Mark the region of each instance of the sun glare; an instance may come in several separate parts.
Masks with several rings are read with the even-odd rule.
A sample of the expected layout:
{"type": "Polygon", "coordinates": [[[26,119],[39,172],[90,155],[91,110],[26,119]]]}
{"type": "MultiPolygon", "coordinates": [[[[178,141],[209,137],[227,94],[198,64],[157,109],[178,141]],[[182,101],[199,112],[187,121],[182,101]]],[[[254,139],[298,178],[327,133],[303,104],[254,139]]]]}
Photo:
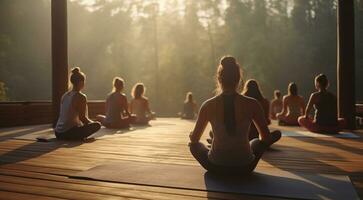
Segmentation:
{"type": "MultiPolygon", "coordinates": [[[[169,0],[129,0],[128,3],[132,3],[137,2],[137,3],[146,4],[157,3],[159,7],[159,11],[161,12],[165,11],[166,5],[168,1],[169,0]]],[[[88,10],[92,11],[96,9],[98,9],[93,6],[96,4],[97,0],[70,0],[73,1],[78,1],[81,3],[79,4],[85,5],[88,9],[88,10]]],[[[181,3],[185,1],[186,0],[178,0],[179,3],[181,3]]],[[[111,2],[116,0],[106,0],[106,2],[111,2]]]]}

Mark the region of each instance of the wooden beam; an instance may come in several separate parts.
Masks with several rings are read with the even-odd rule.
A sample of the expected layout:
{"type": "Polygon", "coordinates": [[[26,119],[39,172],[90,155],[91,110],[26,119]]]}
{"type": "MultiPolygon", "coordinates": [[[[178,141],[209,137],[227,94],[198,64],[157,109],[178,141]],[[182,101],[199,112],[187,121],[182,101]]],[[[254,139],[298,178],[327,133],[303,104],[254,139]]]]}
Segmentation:
{"type": "Polygon", "coordinates": [[[60,107],[60,103],[62,95],[68,90],[68,63],[67,26],[67,0],[52,0],[51,3],[52,42],[52,88],[53,122],[53,126],[58,118],[60,107]]]}
{"type": "Polygon", "coordinates": [[[354,0],[338,0],[337,19],[337,31],[338,39],[337,43],[338,47],[337,58],[338,99],[338,107],[339,117],[345,118],[347,121],[347,128],[351,129],[355,129],[355,63],[355,59],[354,20],[354,0]]]}

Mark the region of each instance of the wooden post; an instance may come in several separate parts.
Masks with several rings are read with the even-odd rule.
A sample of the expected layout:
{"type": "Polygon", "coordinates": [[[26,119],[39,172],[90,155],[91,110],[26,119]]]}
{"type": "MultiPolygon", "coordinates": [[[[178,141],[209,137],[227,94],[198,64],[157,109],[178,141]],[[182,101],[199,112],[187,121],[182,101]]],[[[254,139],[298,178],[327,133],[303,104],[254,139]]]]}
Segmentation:
{"type": "Polygon", "coordinates": [[[158,21],[159,5],[156,0],[153,3],[153,14],[152,18],[153,22],[153,28],[154,52],[155,72],[155,83],[154,87],[155,94],[154,92],[154,97],[153,101],[158,103],[154,104],[154,109],[156,112],[160,112],[160,108],[161,108],[160,104],[160,100],[159,96],[160,94],[159,89],[160,91],[159,82],[160,84],[159,75],[159,52],[158,33],[158,21]]]}
{"type": "Polygon", "coordinates": [[[61,97],[68,89],[68,56],[67,33],[67,0],[51,0],[51,13],[52,47],[52,94],[53,116],[53,126],[54,126],[59,115],[61,97]]]}
{"type": "Polygon", "coordinates": [[[347,128],[351,129],[355,129],[355,66],[355,62],[354,25],[354,0],[338,0],[337,19],[337,33],[338,39],[337,43],[338,47],[337,57],[337,61],[338,105],[339,105],[338,109],[339,117],[345,118],[347,122],[347,128]]]}

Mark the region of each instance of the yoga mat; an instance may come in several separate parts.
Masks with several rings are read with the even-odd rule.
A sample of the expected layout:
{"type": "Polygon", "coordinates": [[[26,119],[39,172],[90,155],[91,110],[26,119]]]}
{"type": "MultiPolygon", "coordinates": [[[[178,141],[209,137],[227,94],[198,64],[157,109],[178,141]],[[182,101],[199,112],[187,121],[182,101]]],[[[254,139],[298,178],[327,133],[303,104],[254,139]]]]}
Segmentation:
{"type": "MultiPolygon", "coordinates": [[[[56,140],[55,133],[54,135],[54,131],[51,127],[47,129],[30,133],[25,135],[14,137],[15,139],[24,140],[30,140],[42,142],[48,142],[56,140]]],[[[117,137],[122,134],[127,132],[129,130],[123,129],[124,130],[111,129],[107,129],[103,127],[99,131],[88,137],[90,138],[105,139],[117,137]]]]}
{"type": "Polygon", "coordinates": [[[334,137],[338,138],[355,139],[360,138],[360,136],[350,132],[341,132],[337,134],[324,134],[309,132],[311,131],[299,130],[294,131],[288,130],[281,130],[283,136],[296,137],[334,137]]]}
{"type": "Polygon", "coordinates": [[[217,176],[209,173],[199,166],[176,165],[170,164],[151,163],[125,161],[117,163],[97,166],[86,171],[80,172],[70,177],[77,178],[114,182],[143,185],[197,190],[245,194],[278,197],[304,199],[359,199],[352,184],[347,176],[316,174],[309,174],[290,172],[278,170],[260,170],[244,177],[239,177],[217,176]]]}

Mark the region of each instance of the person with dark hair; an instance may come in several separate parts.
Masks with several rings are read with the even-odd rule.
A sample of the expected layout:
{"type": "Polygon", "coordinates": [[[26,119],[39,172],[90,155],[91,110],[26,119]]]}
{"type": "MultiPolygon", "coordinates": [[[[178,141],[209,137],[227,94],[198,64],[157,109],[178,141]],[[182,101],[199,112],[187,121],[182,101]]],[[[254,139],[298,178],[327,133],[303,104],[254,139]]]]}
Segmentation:
{"type": "Polygon", "coordinates": [[[192,92],[188,92],[186,95],[186,98],[184,102],[182,114],[181,112],[181,118],[184,119],[194,119],[197,112],[197,106],[193,99],[193,95],[192,92]]]}
{"type": "MultiPolygon", "coordinates": [[[[254,98],[255,99],[259,102],[263,109],[265,118],[268,125],[269,124],[271,123],[269,116],[269,110],[270,104],[268,100],[263,96],[257,81],[253,79],[251,79],[247,81],[244,87],[244,90],[242,94],[248,97],[254,98]]],[[[251,140],[255,138],[258,138],[258,132],[255,125],[253,123],[250,128],[249,139],[251,140]]]]}
{"type": "Polygon", "coordinates": [[[106,128],[117,128],[115,129],[129,128],[131,123],[135,121],[137,119],[129,113],[128,108],[128,104],[126,95],[121,92],[124,88],[124,81],[123,79],[119,77],[115,77],[113,81],[113,90],[108,96],[106,100],[106,116],[102,115],[98,115],[97,118],[106,128]]]}
{"type": "Polygon", "coordinates": [[[144,95],[146,90],[144,84],[142,83],[138,83],[134,85],[134,86],[131,94],[133,98],[130,103],[129,108],[130,113],[134,114],[136,115],[136,119],[133,124],[137,124],[144,125],[148,124],[150,120],[155,119],[155,113],[150,110],[148,98],[147,99],[144,95]]]}
{"type": "Polygon", "coordinates": [[[274,120],[278,119],[276,118],[277,114],[281,112],[283,107],[283,104],[281,96],[281,92],[279,90],[275,90],[274,93],[274,98],[271,102],[270,109],[270,118],[274,120]]]}
{"type": "Polygon", "coordinates": [[[60,113],[55,129],[55,134],[57,139],[66,140],[84,140],[91,135],[96,132],[101,128],[101,124],[98,122],[94,122],[88,118],[87,96],[80,91],[84,88],[86,76],[78,67],[73,68],[70,77],[70,81],[72,85],[72,89],[64,94],[61,101],[60,113]]]}
{"type": "Polygon", "coordinates": [[[317,91],[311,94],[304,116],[301,116],[298,120],[300,125],[305,128],[312,132],[323,133],[336,133],[340,131],[345,125],[345,120],[337,117],[337,99],[335,95],[327,90],[328,86],[329,86],[329,82],[325,74],[320,74],[315,77],[315,87],[317,91]],[[308,115],[313,108],[315,108],[315,114],[314,119],[310,119],[308,115]]]}
{"type": "Polygon", "coordinates": [[[214,97],[204,102],[200,109],[197,121],[193,131],[189,134],[190,140],[189,146],[192,154],[202,167],[213,173],[228,173],[233,175],[250,173],[254,170],[261,157],[266,149],[281,138],[281,131],[270,132],[268,128],[266,119],[262,108],[256,99],[240,95],[237,91],[241,82],[241,69],[235,58],[230,56],[226,56],[221,59],[220,64],[217,69],[217,95],[214,97]],[[210,150],[199,141],[208,123],[210,123],[213,131],[213,136],[210,150]],[[256,126],[261,139],[257,138],[249,142],[249,127],[253,122],[256,126]]]}
{"type": "Polygon", "coordinates": [[[277,119],[279,120],[279,124],[282,125],[293,125],[291,126],[299,125],[298,122],[298,118],[302,115],[304,114],[305,109],[305,105],[304,100],[302,96],[298,95],[298,91],[297,84],[293,82],[291,82],[288,87],[288,95],[283,96],[283,108],[281,113],[277,114],[277,119]]]}

